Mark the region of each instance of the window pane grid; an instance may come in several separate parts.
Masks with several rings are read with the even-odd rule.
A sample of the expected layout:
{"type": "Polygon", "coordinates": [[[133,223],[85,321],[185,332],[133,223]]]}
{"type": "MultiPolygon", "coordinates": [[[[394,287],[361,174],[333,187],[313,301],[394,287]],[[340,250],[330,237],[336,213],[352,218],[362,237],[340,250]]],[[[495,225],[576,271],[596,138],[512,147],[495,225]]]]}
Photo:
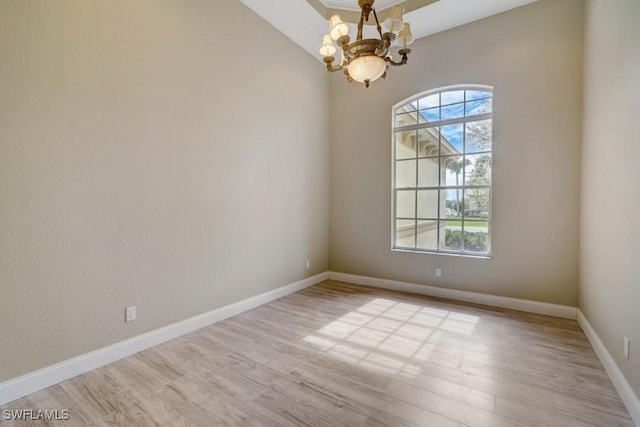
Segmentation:
{"type": "Polygon", "coordinates": [[[490,214],[492,151],[492,105],[493,95],[490,91],[478,89],[459,89],[439,92],[419,98],[395,110],[394,143],[394,248],[415,251],[484,256],[490,254],[490,214]],[[400,144],[404,144],[402,155],[398,155],[400,144]],[[406,140],[399,142],[398,135],[404,135],[406,140]],[[406,150],[407,143],[411,145],[410,150],[406,150]],[[413,121],[409,122],[406,117],[411,117],[413,121]]]}
{"type": "Polygon", "coordinates": [[[416,119],[412,119],[408,124],[406,119],[403,122],[403,124],[399,125],[396,120],[396,124],[395,128],[396,132],[401,132],[410,130],[423,129],[429,129],[453,123],[464,123],[482,120],[484,120],[491,117],[491,113],[483,113],[481,114],[471,115],[463,117],[450,119],[444,119],[439,121],[435,121],[419,123],[414,123],[416,119]]]}

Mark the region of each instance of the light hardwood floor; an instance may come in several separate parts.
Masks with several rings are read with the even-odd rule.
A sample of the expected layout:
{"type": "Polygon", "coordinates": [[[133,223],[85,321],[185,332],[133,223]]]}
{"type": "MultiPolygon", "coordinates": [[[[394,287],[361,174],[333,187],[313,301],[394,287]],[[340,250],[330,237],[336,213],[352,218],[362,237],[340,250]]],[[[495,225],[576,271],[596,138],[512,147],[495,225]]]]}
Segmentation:
{"type": "MultiPolygon", "coordinates": [[[[215,426],[219,425],[314,426],[608,426],[634,426],[624,406],[577,323],[573,321],[327,281],[258,308],[142,352],[1,407],[5,409],[69,409],[71,419],[58,425],[123,425],[215,426]]],[[[43,422],[4,422],[8,425],[47,425],[43,422]]]]}

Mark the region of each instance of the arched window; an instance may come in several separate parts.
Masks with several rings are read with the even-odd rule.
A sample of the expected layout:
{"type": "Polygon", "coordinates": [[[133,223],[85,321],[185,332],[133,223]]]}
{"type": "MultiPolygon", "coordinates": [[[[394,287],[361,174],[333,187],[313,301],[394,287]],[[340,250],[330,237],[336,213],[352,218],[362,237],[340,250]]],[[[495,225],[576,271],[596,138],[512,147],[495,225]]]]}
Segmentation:
{"type": "Polygon", "coordinates": [[[486,257],[490,256],[492,147],[492,110],[493,88],[488,86],[466,85],[442,88],[419,94],[397,104],[393,107],[393,249],[438,253],[456,254],[486,257]]]}

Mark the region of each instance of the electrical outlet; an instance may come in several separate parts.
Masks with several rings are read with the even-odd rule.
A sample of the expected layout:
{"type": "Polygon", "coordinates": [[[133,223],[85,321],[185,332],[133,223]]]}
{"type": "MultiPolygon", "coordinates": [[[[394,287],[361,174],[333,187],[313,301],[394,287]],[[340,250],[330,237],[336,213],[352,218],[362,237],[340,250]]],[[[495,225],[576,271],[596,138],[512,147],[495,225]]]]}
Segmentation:
{"type": "Polygon", "coordinates": [[[130,306],[132,307],[127,307],[125,311],[125,322],[128,322],[135,321],[137,317],[136,312],[136,306],[130,306]]]}
{"type": "Polygon", "coordinates": [[[624,339],[624,355],[628,360],[630,357],[630,353],[629,355],[630,347],[630,342],[629,338],[625,336],[624,339]]]}
{"type": "Polygon", "coordinates": [[[442,270],[441,268],[437,268],[436,267],[435,272],[436,277],[441,277],[442,275],[442,270]]]}
{"type": "Polygon", "coordinates": [[[310,262],[308,259],[306,262],[306,269],[309,269],[310,267],[310,262]]]}

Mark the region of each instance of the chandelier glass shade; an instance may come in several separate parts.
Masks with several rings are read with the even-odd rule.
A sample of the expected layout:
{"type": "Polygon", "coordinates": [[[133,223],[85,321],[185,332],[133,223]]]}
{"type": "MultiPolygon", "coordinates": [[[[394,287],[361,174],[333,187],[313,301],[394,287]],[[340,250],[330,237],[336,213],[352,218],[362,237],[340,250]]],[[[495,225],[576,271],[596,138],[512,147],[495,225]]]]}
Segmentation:
{"type": "Polygon", "coordinates": [[[375,55],[368,55],[354,58],[347,67],[347,70],[351,78],[356,81],[362,83],[375,81],[385,73],[387,65],[384,59],[375,55]]]}
{"type": "Polygon", "coordinates": [[[329,21],[329,33],[323,35],[321,47],[319,51],[329,72],[343,71],[348,81],[356,81],[362,83],[367,87],[375,80],[386,77],[386,73],[390,66],[399,66],[407,64],[408,54],[412,51],[408,47],[414,40],[408,23],[403,22],[403,8],[398,6],[393,7],[388,17],[383,22],[385,33],[379,22],[376,11],[373,5],[375,0],[357,0],[361,10],[356,40],[351,42],[348,25],[342,21],[339,15],[332,15],[329,21]],[[363,38],[363,24],[368,21],[372,12],[379,38],[363,38]],[[393,58],[390,51],[393,45],[399,46],[398,54],[402,57],[396,62],[393,58]],[[335,42],[341,50],[341,59],[339,65],[334,65],[336,49],[335,42]]]}

